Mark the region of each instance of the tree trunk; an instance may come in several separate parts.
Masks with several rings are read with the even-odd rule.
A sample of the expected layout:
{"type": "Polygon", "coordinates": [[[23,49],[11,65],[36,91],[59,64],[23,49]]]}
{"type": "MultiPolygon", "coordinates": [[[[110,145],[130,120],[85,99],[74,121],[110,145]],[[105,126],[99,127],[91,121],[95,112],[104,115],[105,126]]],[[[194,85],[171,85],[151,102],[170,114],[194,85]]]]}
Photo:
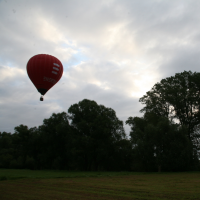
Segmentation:
{"type": "Polygon", "coordinates": [[[158,172],[161,172],[161,165],[158,165],[158,172]]]}

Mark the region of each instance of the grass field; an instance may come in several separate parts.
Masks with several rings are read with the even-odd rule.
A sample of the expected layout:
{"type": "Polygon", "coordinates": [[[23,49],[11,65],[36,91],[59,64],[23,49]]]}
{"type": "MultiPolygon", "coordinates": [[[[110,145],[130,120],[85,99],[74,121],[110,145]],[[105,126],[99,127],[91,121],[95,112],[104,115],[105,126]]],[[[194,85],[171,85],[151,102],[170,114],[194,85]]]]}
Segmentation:
{"type": "Polygon", "coordinates": [[[95,200],[111,200],[140,199],[147,199],[156,200],[163,199],[170,200],[168,199],[178,200],[183,199],[200,200],[200,172],[186,173],[142,173],[120,172],[77,172],[55,171],[42,171],[20,170],[6,170],[0,169],[0,200],[65,200],[63,199],[82,200],[88,199],[95,200]]]}

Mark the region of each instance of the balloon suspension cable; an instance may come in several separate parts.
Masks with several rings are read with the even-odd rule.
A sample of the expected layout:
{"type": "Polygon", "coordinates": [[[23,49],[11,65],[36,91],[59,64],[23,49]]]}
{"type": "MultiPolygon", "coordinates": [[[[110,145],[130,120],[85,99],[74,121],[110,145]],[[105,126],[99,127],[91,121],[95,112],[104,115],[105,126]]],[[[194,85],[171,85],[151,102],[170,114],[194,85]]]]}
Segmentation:
{"type": "Polygon", "coordinates": [[[42,95],[40,98],[40,101],[43,101],[44,99],[42,95]]]}

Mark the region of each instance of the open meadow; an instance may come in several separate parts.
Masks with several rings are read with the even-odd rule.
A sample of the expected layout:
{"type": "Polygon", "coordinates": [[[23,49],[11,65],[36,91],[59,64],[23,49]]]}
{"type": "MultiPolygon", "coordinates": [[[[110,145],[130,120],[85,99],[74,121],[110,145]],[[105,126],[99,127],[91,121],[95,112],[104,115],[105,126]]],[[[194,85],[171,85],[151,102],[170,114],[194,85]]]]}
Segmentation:
{"type": "Polygon", "coordinates": [[[149,199],[156,200],[163,199],[170,200],[168,199],[178,200],[183,199],[200,200],[200,172],[190,172],[168,173],[145,173],[123,172],[79,172],[57,171],[38,171],[24,170],[0,169],[0,200],[60,200],[69,199],[75,200],[93,199],[97,200],[134,199],[149,199]]]}

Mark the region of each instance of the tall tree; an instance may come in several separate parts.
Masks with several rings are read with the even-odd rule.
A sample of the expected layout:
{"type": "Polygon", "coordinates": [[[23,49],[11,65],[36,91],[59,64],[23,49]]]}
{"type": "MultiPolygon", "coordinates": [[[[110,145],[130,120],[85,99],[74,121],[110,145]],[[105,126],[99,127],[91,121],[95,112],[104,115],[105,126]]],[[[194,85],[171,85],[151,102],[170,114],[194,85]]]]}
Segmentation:
{"type": "Polygon", "coordinates": [[[61,113],[56,113],[58,114],[53,113],[51,117],[43,120],[43,124],[39,128],[41,143],[40,156],[40,160],[41,166],[45,168],[60,169],[65,169],[68,167],[69,157],[69,147],[71,143],[71,139],[72,139],[68,117],[67,113],[63,112],[61,113]]]}
{"type": "Polygon", "coordinates": [[[84,99],[78,103],[73,105],[67,110],[70,115],[71,125],[76,133],[79,139],[76,141],[79,141],[77,156],[79,158],[80,166],[83,166],[83,170],[91,170],[108,169],[106,170],[114,169],[117,164],[117,157],[116,159],[117,151],[117,144],[121,139],[125,139],[125,132],[123,126],[123,122],[118,119],[114,110],[106,107],[102,105],[98,105],[95,101],[84,99]]]}
{"type": "Polygon", "coordinates": [[[0,168],[9,168],[12,160],[13,158],[13,150],[12,137],[11,133],[3,132],[1,133],[0,131],[0,168]]]}
{"type": "Polygon", "coordinates": [[[162,80],[154,85],[152,89],[145,94],[139,101],[146,106],[140,112],[153,112],[159,116],[163,116],[167,117],[172,120],[175,120],[181,124],[186,126],[188,130],[187,134],[189,139],[193,141],[200,137],[200,134],[194,134],[195,128],[200,122],[200,109],[199,111],[200,105],[200,73],[188,71],[183,71],[185,72],[175,74],[175,75],[162,80]]]}
{"type": "Polygon", "coordinates": [[[30,144],[31,138],[29,130],[27,126],[22,124],[14,128],[15,130],[15,134],[14,132],[13,138],[15,146],[15,151],[17,152],[19,161],[18,162],[19,166],[23,167],[21,168],[25,167],[27,158],[30,152],[30,144]]]}

